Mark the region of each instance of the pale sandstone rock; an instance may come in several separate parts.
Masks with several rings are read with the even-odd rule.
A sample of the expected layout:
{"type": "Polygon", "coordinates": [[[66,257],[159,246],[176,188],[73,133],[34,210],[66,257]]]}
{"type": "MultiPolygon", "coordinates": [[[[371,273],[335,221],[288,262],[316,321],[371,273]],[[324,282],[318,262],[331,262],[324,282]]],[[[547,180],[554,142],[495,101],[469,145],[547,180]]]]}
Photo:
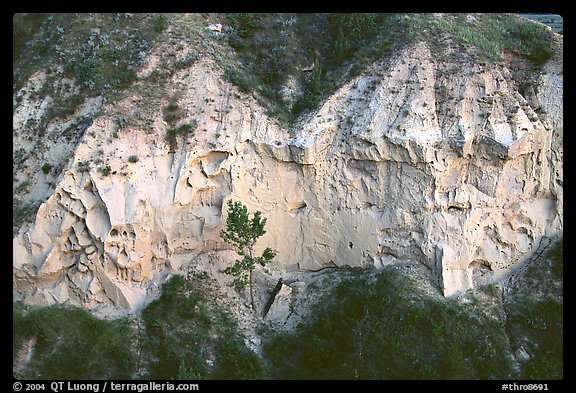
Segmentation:
{"type": "MultiPolygon", "coordinates": [[[[379,268],[405,260],[420,261],[434,273],[446,297],[474,287],[474,269],[482,265],[497,278],[529,255],[542,238],[562,231],[562,107],[562,72],[549,67],[540,78],[535,99],[547,110],[546,116],[536,113],[516,90],[508,70],[498,64],[485,70],[473,65],[436,64],[427,47],[419,43],[384,64],[376,64],[335,92],[316,112],[303,117],[293,130],[286,130],[267,117],[251,97],[238,97],[208,61],[199,61],[173,75],[173,84],[187,87],[179,103],[199,125],[194,142],[170,152],[163,140],[167,127],[158,108],[151,134],[130,126],[108,144],[101,144],[103,159],[118,173],[103,177],[94,167],[88,173],[78,173],[76,163],[93,158],[100,140],[116,130],[113,117],[98,117],[86,133],[56,191],[39,209],[34,226],[22,230],[13,240],[14,297],[37,304],[71,301],[94,310],[136,311],[157,296],[162,280],[193,265],[201,266],[212,276],[222,277],[222,269],[237,257],[218,236],[225,225],[227,200],[241,200],[251,211],[260,210],[267,219],[266,233],[257,243],[257,253],[269,246],[279,251],[274,263],[278,271],[315,270],[335,266],[379,268]],[[127,157],[137,153],[139,162],[127,164],[127,157]]],[[[290,287],[283,285],[285,299],[277,305],[280,320],[286,316],[290,287]]],[[[115,105],[131,105],[128,99],[115,105]]]]}

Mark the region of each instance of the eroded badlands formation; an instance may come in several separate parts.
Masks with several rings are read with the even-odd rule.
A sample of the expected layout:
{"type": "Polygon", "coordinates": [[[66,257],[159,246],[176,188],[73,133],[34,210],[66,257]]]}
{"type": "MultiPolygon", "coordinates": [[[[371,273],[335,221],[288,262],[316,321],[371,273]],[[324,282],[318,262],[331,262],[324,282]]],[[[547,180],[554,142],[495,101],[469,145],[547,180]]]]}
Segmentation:
{"type": "MultiPolygon", "coordinates": [[[[145,86],[134,85],[133,94],[107,111],[120,111],[130,118],[126,127],[120,130],[114,115],[99,116],[87,129],[53,195],[39,208],[34,225],[22,229],[13,240],[14,297],[27,303],[50,304],[69,301],[94,310],[109,309],[121,312],[139,309],[157,295],[167,275],[187,268],[208,252],[217,253],[228,263],[234,257],[218,236],[225,224],[226,202],[230,199],[239,200],[268,218],[267,233],[259,242],[261,247],[270,246],[279,252],[273,263],[279,271],[316,270],[333,265],[378,268],[404,260],[416,260],[428,266],[438,281],[438,286],[448,296],[473,287],[476,279],[497,279],[532,253],[543,238],[562,232],[562,96],[563,80],[561,63],[550,62],[533,85],[521,94],[508,69],[498,65],[476,65],[458,61],[437,63],[424,43],[399,52],[391,61],[372,65],[366,72],[342,86],[321,107],[289,130],[267,117],[252,97],[240,95],[206,59],[176,73],[156,105],[152,105],[145,86]],[[187,140],[179,136],[177,148],[173,149],[163,140],[168,129],[161,112],[175,93],[185,113],[179,124],[197,120],[196,134],[187,140]],[[150,128],[139,127],[135,113],[149,115],[154,119],[150,128]],[[78,163],[91,162],[89,171],[80,172],[78,163]],[[109,165],[112,173],[104,175],[98,166],[109,165]]],[[[141,73],[142,79],[154,70],[154,54],[141,73]]]]}

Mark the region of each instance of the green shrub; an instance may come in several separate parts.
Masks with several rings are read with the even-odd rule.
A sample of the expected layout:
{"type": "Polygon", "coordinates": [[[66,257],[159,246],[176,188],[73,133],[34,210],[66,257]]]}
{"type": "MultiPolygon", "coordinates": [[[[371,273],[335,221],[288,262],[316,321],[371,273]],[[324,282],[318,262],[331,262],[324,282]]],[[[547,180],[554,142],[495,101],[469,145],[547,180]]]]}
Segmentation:
{"type": "Polygon", "coordinates": [[[239,35],[245,38],[252,37],[256,31],[263,28],[263,23],[264,18],[262,14],[256,13],[232,13],[228,15],[228,20],[231,26],[237,30],[239,35]]]}
{"type": "Polygon", "coordinates": [[[119,89],[124,89],[128,88],[131,84],[137,80],[137,74],[135,70],[131,69],[124,69],[126,70],[121,70],[111,75],[108,79],[108,83],[113,87],[119,89]]]}
{"type": "Polygon", "coordinates": [[[153,22],[153,27],[155,32],[158,33],[163,32],[166,27],[166,16],[163,14],[158,14],[155,18],[153,22]]]}
{"type": "Polygon", "coordinates": [[[41,168],[44,174],[48,174],[52,168],[52,165],[48,164],[49,163],[44,163],[42,167],[41,168]]]}
{"type": "Polygon", "coordinates": [[[184,135],[193,134],[197,126],[196,122],[194,120],[193,122],[185,124],[183,124],[177,128],[176,127],[175,133],[180,135],[184,135]]]}
{"type": "Polygon", "coordinates": [[[138,162],[139,160],[138,156],[136,155],[132,155],[128,157],[128,162],[133,163],[138,162]]]}
{"type": "Polygon", "coordinates": [[[183,115],[183,111],[179,106],[177,102],[173,101],[170,101],[163,109],[163,115],[164,119],[168,124],[172,124],[182,117],[183,115]]]}
{"type": "Polygon", "coordinates": [[[229,81],[237,86],[241,92],[245,93],[249,93],[257,90],[258,80],[254,78],[244,71],[235,69],[226,69],[224,73],[225,76],[229,81]]]}
{"type": "Polygon", "coordinates": [[[179,107],[178,103],[172,102],[165,107],[166,111],[171,112],[172,112],[176,111],[179,107]]]}
{"type": "Polygon", "coordinates": [[[100,167],[100,172],[101,172],[103,176],[108,176],[111,172],[111,167],[108,165],[100,167]]]}
{"type": "Polygon", "coordinates": [[[90,165],[89,161],[82,161],[77,164],[77,168],[78,172],[88,172],[90,169],[90,165]]]}
{"type": "Polygon", "coordinates": [[[79,82],[84,86],[94,90],[99,83],[101,78],[99,73],[100,63],[99,59],[95,58],[90,58],[78,64],[75,70],[76,77],[77,77],[79,82]]]}

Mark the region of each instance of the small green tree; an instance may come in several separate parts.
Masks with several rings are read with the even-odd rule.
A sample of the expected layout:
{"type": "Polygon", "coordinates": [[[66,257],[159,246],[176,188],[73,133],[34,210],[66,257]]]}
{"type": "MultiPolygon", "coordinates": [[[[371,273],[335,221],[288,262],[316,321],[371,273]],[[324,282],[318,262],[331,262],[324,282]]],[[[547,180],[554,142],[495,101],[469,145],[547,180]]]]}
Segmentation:
{"type": "Polygon", "coordinates": [[[250,295],[252,308],[254,308],[254,303],[252,283],[252,274],[254,267],[258,264],[264,266],[271,262],[277,252],[268,247],[263,252],[261,256],[254,256],[254,249],[257,239],[266,233],[264,229],[267,219],[261,217],[261,211],[256,211],[251,219],[246,206],[239,201],[228,200],[228,214],[226,222],[226,229],[221,231],[220,235],[223,240],[234,247],[236,251],[241,257],[225,269],[224,273],[230,275],[235,276],[234,284],[237,289],[242,289],[248,284],[250,288],[250,295]]]}

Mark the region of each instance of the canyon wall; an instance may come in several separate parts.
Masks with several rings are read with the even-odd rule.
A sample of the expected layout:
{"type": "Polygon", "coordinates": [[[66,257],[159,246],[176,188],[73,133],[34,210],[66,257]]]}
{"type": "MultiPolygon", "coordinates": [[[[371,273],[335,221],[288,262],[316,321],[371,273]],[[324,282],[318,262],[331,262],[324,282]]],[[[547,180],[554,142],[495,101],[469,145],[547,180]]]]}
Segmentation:
{"type": "MultiPolygon", "coordinates": [[[[370,65],[364,73],[343,85],[314,112],[306,115],[289,130],[267,116],[253,97],[239,93],[209,60],[200,60],[174,74],[160,96],[154,97],[146,78],[155,68],[154,53],[128,98],[113,104],[89,126],[52,195],[40,206],[34,224],[25,227],[13,238],[14,298],[34,305],[72,302],[93,310],[137,311],[157,295],[168,274],[184,270],[205,253],[228,249],[218,235],[225,225],[227,200],[239,200],[268,219],[267,232],[257,245],[279,251],[273,263],[279,271],[314,270],[336,266],[379,268],[404,260],[418,260],[433,272],[440,290],[448,297],[471,288],[478,282],[498,279],[532,253],[543,237],[561,233],[563,225],[562,182],[563,79],[561,62],[550,62],[527,91],[519,92],[509,70],[501,64],[481,65],[460,60],[436,62],[428,47],[421,42],[396,54],[388,61],[370,65]],[[177,97],[178,107],[185,111],[178,124],[196,123],[194,136],[177,138],[176,148],[164,140],[170,126],[162,115],[170,97],[177,97]],[[120,129],[117,112],[128,118],[128,125],[120,129]],[[148,123],[138,121],[148,115],[148,123]]],[[[220,255],[230,263],[229,250],[220,255]]]]}

